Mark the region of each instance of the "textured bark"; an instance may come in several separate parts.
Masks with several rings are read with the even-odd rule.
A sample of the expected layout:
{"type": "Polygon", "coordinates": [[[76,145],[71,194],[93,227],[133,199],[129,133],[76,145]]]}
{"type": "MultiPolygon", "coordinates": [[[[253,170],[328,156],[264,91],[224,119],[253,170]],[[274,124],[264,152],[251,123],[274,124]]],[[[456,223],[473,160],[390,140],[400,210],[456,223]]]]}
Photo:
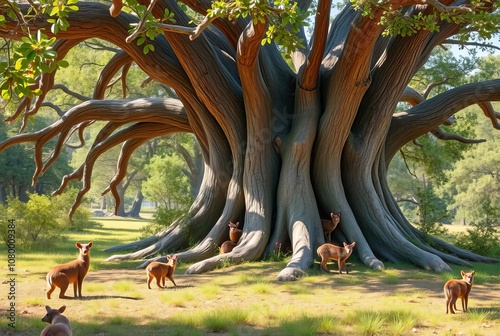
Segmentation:
{"type": "MultiPolygon", "coordinates": [[[[439,126],[448,123],[454,112],[478,103],[495,128],[500,128],[499,113],[494,111],[489,101],[500,101],[500,79],[460,86],[429,99],[406,86],[428,58],[432,49],[457,33],[461,27],[451,22],[442,22],[438,32],[422,30],[408,36],[382,36],[384,8],[374,7],[370,16],[364,17],[349,4],[329,23],[331,0],[319,0],[312,38],[293,54],[293,72],[274,44],[262,45],[268,22],[248,18],[205,20],[197,28],[176,2],[158,0],[149,8],[152,15],[161,18],[167,8],[175,17],[175,23],[164,27],[164,35],[150,42],[155,50],[146,54],[129,36],[129,24],[140,24],[138,17],[119,11],[122,1],[113,1],[112,8],[100,3],[79,2],[80,11],[69,16],[70,29],[58,32],[56,48],[61,59],[74,45],[91,38],[103,39],[121,48],[101,71],[92,99],[80,97],[83,102],[67,111],[52,125],[35,133],[22,133],[0,143],[0,151],[20,142],[35,142],[35,170],[33,180],[49,168],[61,151],[71,133],[76,131],[82,141],[85,128],[97,120],[106,122],[95,139],[83,165],[65,177],[55,194],[60,194],[71,180],[81,180],[84,184],[69,215],[74,211],[91,185],[92,167],[101,154],[115,145],[123,144],[115,175],[103,193],[111,192],[120,208],[120,187],[127,175],[128,162],[135,149],[150,139],[174,132],[192,132],[200,142],[203,170],[190,163],[191,173],[202,172],[202,182],[189,212],[152,237],[110,248],[108,252],[128,251],[110,256],[108,260],[146,259],[137,267],[144,267],[159,256],[175,252],[182,262],[194,262],[186,272],[191,274],[205,272],[230,261],[257,260],[275,252],[278,246],[291,249],[291,260],[276,278],[283,281],[296,280],[313,265],[317,247],[324,242],[320,219],[332,212],[342,211],[342,220],[333,234],[335,242],[357,242],[354,252],[367,267],[382,269],[384,260],[413,263],[423,268],[439,272],[449,270],[448,262],[467,266],[469,261],[498,262],[457,248],[435,238],[425,237],[404,218],[387,185],[387,166],[396,152],[407,143],[430,131],[441,139],[467,140],[441,133],[439,126]],[[134,62],[148,75],[147,81],[155,80],[174,92],[179,99],[104,100],[107,87],[119,72],[125,96],[125,78],[134,62]],[[227,239],[229,221],[239,223],[244,233],[231,253],[219,255],[218,248],[227,239]],[[44,161],[44,145],[55,137],[57,141],[55,152],[44,161]],[[394,114],[396,106],[401,100],[413,105],[406,111],[394,114]]],[[[47,91],[56,88],[53,73],[40,77],[37,85],[44,93],[34,101],[25,98],[9,121],[34,115],[45,102],[47,91]]],[[[408,15],[434,12],[436,3],[389,1],[393,9],[400,9],[408,15]]],[[[9,22],[0,31],[1,37],[19,39],[24,34],[15,21],[9,22]]],[[[180,1],[203,16],[210,7],[211,1],[180,1]]],[[[30,22],[32,30],[43,29],[50,35],[50,25],[41,17],[30,22]]],[[[300,1],[299,6],[306,9],[312,2],[300,1]]],[[[307,38],[303,29],[296,34],[307,38]]],[[[150,1],[140,0],[141,4],[149,6],[150,1]]],[[[485,8],[493,11],[492,3],[485,8]]],[[[20,5],[25,12],[28,5],[20,5]]]]}

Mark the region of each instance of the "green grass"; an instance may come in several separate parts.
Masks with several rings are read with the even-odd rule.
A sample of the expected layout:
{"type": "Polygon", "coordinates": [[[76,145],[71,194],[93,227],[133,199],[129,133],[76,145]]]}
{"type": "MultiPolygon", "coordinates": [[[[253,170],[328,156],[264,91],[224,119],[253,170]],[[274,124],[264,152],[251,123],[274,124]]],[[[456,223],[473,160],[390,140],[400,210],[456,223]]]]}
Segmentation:
{"type": "MultiPolygon", "coordinates": [[[[57,244],[52,252],[19,250],[16,262],[19,278],[18,288],[35,287],[37,294],[29,297],[19,293],[18,306],[27,314],[18,314],[15,331],[27,336],[38,335],[47,324],[40,321],[46,304],[53,306],[68,305],[66,315],[70,317],[75,335],[114,335],[135,334],[160,335],[185,335],[189,336],[213,334],[236,335],[360,335],[364,334],[401,335],[411,334],[414,327],[420,335],[435,329],[444,335],[463,331],[469,335],[482,335],[500,325],[500,311],[493,301],[484,303],[472,289],[468,314],[445,315],[442,287],[446,279],[460,279],[460,270],[476,270],[475,284],[484,289],[500,285],[500,270],[497,265],[473,263],[473,269],[452,265],[452,272],[437,274],[406,265],[387,264],[384,271],[371,270],[362,265],[356,257],[349,258],[349,274],[327,273],[320,271],[317,262],[299,282],[276,282],[276,276],[285,265],[285,261],[273,262],[267,261],[247,262],[218,269],[203,275],[183,275],[189,264],[179,263],[175,275],[179,287],[175,287],[167,280],[167,289],[147,289],[145,271],[136,269],[138,261],[118,262],[105,262],[111,254],[103,251],[110,247],[135,240],[139,235],[139,229],[146,221],[99,218],[104,227],[71,234],[67,242],[57,244]],[[74,259],[77,253],[75,241],[94,242],[91,252],[91,272],[109,274],[84,283],[83,290],[84,300],[62,300],[55,298],[49,302],[45,297],[45,274],[51,266],[74,259]],[[419,288],[417,283],[428,284],[425,288],[419,288]]],[[[6,265],[6,256],[0,253],[0,264],[6,265]]],[[[328,269],[335,270],[337,265],[331,262],[328,269]]],[[[7,329],[0,324],[0,335],[7,329]]],[[[0,274],[5,278],[4,269],[0,269],[0,274]]],[[[72,286],[67,291],[72,297],[72,286]]]]}

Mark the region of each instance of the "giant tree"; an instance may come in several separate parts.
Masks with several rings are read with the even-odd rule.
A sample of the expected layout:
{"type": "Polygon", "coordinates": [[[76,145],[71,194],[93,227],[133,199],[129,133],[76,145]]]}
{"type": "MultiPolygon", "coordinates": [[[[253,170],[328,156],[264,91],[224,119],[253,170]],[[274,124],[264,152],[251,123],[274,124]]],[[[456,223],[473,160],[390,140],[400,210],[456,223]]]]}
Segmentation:
{"type": "MultiPolygon", "coordinates": [[[[5,79],[0,89],[5,98],[12,92],[27,97],[15,114],[6,120],[33,115],[53,84],[54,74],[68,50],[88,38],[98,38],[111,42],[121,49],[102,71],[93,99],[71,108],[54,124],[37,132],[17,135],[0,144],[0,150],[21,142],[35,142],[37,168],[34,179],[48,169],[72,131],[79,132],[96,119],[107,122],[95,139],[84,166],[64,178],[58,194],[71,179],[82,179],[83,187],[75,206],[90,186],[92,167],[97,157],[116,144],[122,143],[117,172],[106,191],[116,192],[116,185],[124,175],[126,163],[136,148],[149,139],[174,132],[192,132],[201,144],[204,160],[204,176],[200,190],[187,215],[153,237],[117,247],[136,251],[108,258],[114,260],[146,257],[175,250],[182,261],[196,261],[186,272],[199,273],[212,269],[228,258],[234,262],[261,258],[274,250],[277,242],[289,245],[293,252],[290,262],[278,275],[279,280],[295,280],[313,264],[316,249],[323,241],[320,218],[333,211],[342,211],[342,220],[336,232],[336,241],[356,241],[356,252],[363,264],[376,269],[383,268],[383,261],[398,262],[407,261],[433,271],[449,270],[448,262],[467,265],[469,261],[495,261],[455,247],[437,239],[427,239],[405,219],[392,196],[386,181],[387,166],[394,154],[405,144],[423,134],[436,130],[456,112],[472,104],[483,104],[500,99],[500,78],[456,87],[429,99],[408,87],[410,80],[427,59],[434,48],[448,42],[455,43],[472,34],[487,36],[498,29],[498,1],[400,1],[352,0],[330,21],[332,1],[320,0],[315,5],[310,39],[304,28],[304,13],[314,3],[310,1],[229,1],[221,2],[152,0],[122,1],[114,0],[111,9],[107,4],[78,2],[78,12],[73,4],[54,6],[52,1],[36,11],[29,11],[31,5],[3,6],[5,13],[0,33],[5,39],[22,40],[23,49],[13,57],[15,62],[3,65],[5,79]],[[173,89],[179,99],[104,100],[102,93],[112,76],[120,70],[124,73],[133,61],[152,79],[173,89]],[[239,221],[244,233],[231,254],[214,255],[214,245],[227,240],[228,221],[239,221]],[[43,144],[57,136],[58,146],[51,157],[42,160],[43,144]],[[55,38],[54,49],[57,53],[46,52],[43,36],[34,32],[42,30],[46,36],[55,38]],[[394,113],[399,101],[407,101],[413,106],[404,112],[394,113]],[[26,51],[26,43],[38,47],[34,54],[26,51]],[[199,242],[188,250],[188,241],[199,242]],[[18,74],[20,67],[31,72],[18,74]],[[41,63],[47,72],[38,71],[41,63]],[[39,95],[30,97],[29,90],[39,95]]],[[[486,114],[499,129],[498,114],[490,109],[486,114]]]]}

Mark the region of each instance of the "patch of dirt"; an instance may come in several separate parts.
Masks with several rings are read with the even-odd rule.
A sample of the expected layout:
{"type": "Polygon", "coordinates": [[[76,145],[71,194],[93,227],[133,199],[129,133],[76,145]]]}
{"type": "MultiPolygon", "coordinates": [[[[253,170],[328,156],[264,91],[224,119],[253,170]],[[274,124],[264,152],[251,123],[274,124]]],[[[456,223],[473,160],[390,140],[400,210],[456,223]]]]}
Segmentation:
{"type": "MultiPolygon", "coordinates": [[[[51,300],[46,299],[45,274],[33,274],[28,272],[18,277],[16,305],[18,317],[40,319],[45,313],[45,304],[55,308],[67,305],[65,315],[75,324],[118,316],[135,319],[144,323],[170,318],[181,313],[231,307],[243,309],[251,309],[256,306],[275,305],[278,309],[284,305],[296,306],[311,312],[331,312],[336,319],[340,319],[355,311],[405,309],[425,316],[412,331],[416,335],[476,335],[495,336],[500,334],[500,284],[482,284],[473,286],[468,304],[471,310],[487,312],[494,319],[472,323],[463,318],[463,312],[459,311],[455,316],[446,315],[442,281],[439,275],[429,274],[429,279],[422,279],[423,272],[404,270],[393,280],[361,270],[362,266],[348,268],[350,273],[341,275],[333,271],[337,266],[329,263],[330,274],[313,271],[311,276],[292,283],[276,282],[278,268],[253,267],[245,264],[214,271],[200,275],[185,275],[178,268],[174,276],[177,288],[167,279],[167,289],[158,289],[154,280],[151,284],[152,289],[147,288],[146,270],[124,269],[90,271],[83,282],[83,299],[58,299],[60,289],[56,289],[51,300]],[[206,296],[201,288],[207,284],[221,287],[214,295],[206,296]],[[264,294],[250,288],[256,283],[263,283],[268,289],[264,294]]],[[[0,335],[38,335],[41,330],[17,334],[5,328],[5,319],[0,327],[0,335]]],[[[73,297],[73,289],[71,284],[66,294],[73,297]]],[[[4,295],[1,299],[2,312],[6,303],[4,295]]],[[[461,310],[460,299],[456,306],[461,310]]],[[[1,290],[6,293],[3,284],[1,290]]]]}

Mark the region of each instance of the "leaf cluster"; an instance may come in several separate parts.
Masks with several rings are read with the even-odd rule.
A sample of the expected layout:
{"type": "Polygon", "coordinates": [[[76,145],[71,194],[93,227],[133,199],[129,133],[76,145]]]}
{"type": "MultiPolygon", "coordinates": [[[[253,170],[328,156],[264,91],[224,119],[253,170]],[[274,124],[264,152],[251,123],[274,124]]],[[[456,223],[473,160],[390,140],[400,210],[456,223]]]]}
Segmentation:
{"type": "Polygon", "coordinates": [[[154,40],[157,36],[162,34],[163,32],[159,25],[161,23],[175,23],[174,14],[167,9],[164,12],[163,18],[156,18],[147,10],[147,6],[140,4],[135,0],[129,0],[127,3],[127,8],[134,13],[140,18],[140,22],[136,24],[132,24],[129,32],[132,34],[135,30],[139,29],[138,36],[136,42],[138,46],[144,45],[143,50],[144,54],[148,54],[150,51],[154,51],[154,45],[148,41],[154,40]]]}
{"type": "Polygon", "coordinates": [[[52,47],[56,40],[55,37],[48,39],[46,35],[39,30],[36,34],[25,36],[20,42],[15,44],[15,50],[11,58],[4,62],[0,62],[0,71],[1,75],[0,80],[0,92],[2,99],[9,100],[13,94],[20,98],[24,96],[30,97],[41,94],[41,90],[35,85],[37,77],[45,73],[50,73],[60,67],[64,67],[68,66],[68,62],[64,60],[57,60],[58,54],[52,47]]]}
{"type": "Polygon", "coordinates": [[[267,29],[265,37],[261,41],[262,45],[269,44],[273,41],[279,44],[283,49],[285,54],[288,55],[295,50],[299,48],[304,48],[303,41],[297,34],[301,28],[308,25],[307,18],[309,13],[300,9],[297,2],[293,2],[289,0],[279,0],[274,2],[274,6],[269,5],[268,1],[258,0],[243,0],[229,1],[219,0],[213,2],[211,8],[206,13],[209,18],[226,18],[231,21],[242,18],[244,19],[248,17],[251,19],[253,24],[267,24],[267,29]]]}
{"type": "Polygon", "coordinates": [[[439,32],[442,24],[449,23],[461,26],[459,37],[460,40],[465,41],[470,39],[470,32],[475,31],[480,39],[490,39],[494,33],[498,32],[500,25],[500,14],[496,11],[486,11],[488,6],[498,7],[500,1],[496,0],[480,0],[472,1],[468,6],[446,6],[438,1],[421,3],[434,7],[434,11],[429,11],[428,14],[421,11],[415,13],[395,5],[391,1],[369,0],[351,0],[353,7],[357,10],[361,11],[362,15],[374,18],[374,13],[378,10],[382,10],[382,15],[380,18],[379,24],[385,28],[382,36],[410,36],[421,30],[426,30],[432,32],[439,32]]]}

